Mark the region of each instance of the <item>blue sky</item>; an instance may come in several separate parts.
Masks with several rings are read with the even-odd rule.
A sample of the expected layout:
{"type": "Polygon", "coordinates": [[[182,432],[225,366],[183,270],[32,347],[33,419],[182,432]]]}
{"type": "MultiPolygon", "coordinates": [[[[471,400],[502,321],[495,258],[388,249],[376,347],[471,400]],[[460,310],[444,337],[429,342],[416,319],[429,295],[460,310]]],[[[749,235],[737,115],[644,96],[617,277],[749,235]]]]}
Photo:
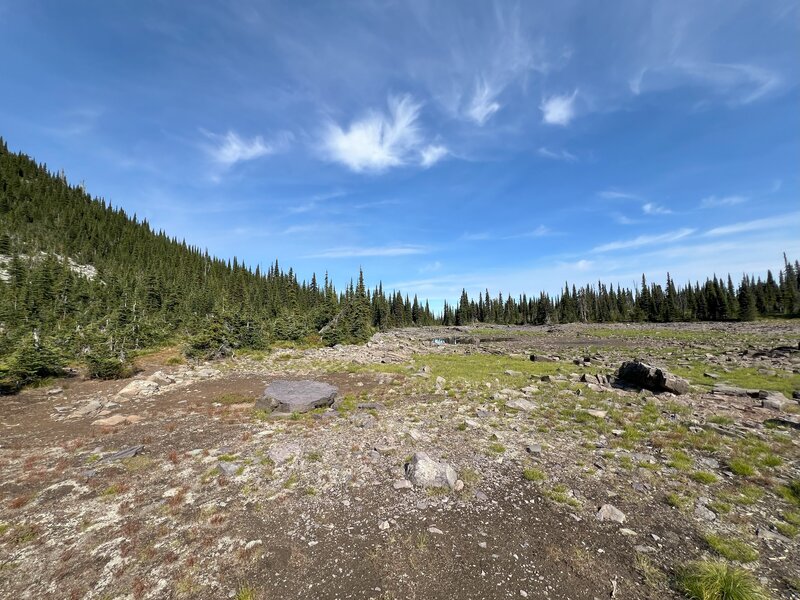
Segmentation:
{"type": "Polygon", "coordinates": [[[662,282],[668,270],[681,283],[715,273],[761,273],[781,265],[783,251],[800,258],[800,12],[798,2],[520,2],[164,2],[0,0],[2,70],[0,132],[12,149],[24,151],[150,224],[222,257],[237,256],[252,264],[292,266],[303,279],[327,271],[340,288],[363,266],[368,281],[432,299],[432,307],[459,296],[461,288],[509,293],[557,291],[565,281],[633,284],[643,274],[662,282]]]}

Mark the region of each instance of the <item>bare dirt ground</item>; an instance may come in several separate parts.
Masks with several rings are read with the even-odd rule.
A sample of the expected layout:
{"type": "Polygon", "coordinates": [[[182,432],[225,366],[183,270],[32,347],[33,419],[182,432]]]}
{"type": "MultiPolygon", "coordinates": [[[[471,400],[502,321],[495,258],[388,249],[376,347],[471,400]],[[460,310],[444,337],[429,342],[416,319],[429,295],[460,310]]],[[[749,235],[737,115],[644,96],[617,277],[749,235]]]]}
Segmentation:
{"type": "Polygon", "coordinates": [[[404,330],[376,335],[368,346],[280,350],[201,365],[176,364],[174,349],[145,357],[135,379],[109,382],[69,379],[0,399],[0,598],[394,598],[620,598],[681,598],[673,576],[686,561],[722,555],[752,571],[774,598],[797,598],[800,581],[799,507],[789,485],[800,478],[800,435],[795,425],[800,408],[791,393],[800,388],[800,323],[787,323],[448,328],[404,330]],[[256,410],[253,403],[275,379],[315,379],[337,385],[340,394],[332,409],[280,417],[256,410]],[[613,382],[621,361],[639,358],[690,380],[690,394],[653,393],[613,382]],[[459,476],[456,489],[426,489],[406,483],[404,466],[416,451],[451,464],[459,476]],[[781,410],[762,407],[757,390],[780,391],[787,399],[781,410]],[[597,520],[598,509],[609,503],[624,513],[624,523],[597,520]],[[740,544],[749,552],[720,549],[719,539],[740,544]]]}

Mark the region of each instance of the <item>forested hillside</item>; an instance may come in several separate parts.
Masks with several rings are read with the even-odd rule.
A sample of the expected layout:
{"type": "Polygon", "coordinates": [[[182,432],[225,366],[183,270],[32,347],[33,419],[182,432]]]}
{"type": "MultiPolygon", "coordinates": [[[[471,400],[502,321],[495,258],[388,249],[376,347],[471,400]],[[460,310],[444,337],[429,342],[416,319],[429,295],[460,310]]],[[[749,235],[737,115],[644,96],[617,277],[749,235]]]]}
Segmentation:
{"type": "Polygon", "coordinates": [[[6,390],[57,370],[67,361],[81,360],[98,376],[111,376],[122,372],[132,352],[170,341],[185,340],[187,355],[221,356],[238,347],[265,348],[274,339],[320,341],[325,343],[364,342],[371,334],[373,325],[386,328],[411,322],[433,323],[429,308],[395,294],[367,293],[361,275],[340,294],[328,279],[299,282],[291,269],[283,271],[276,262],[264,273],[239,263],[223,261],[159,231],[96,198],[24,155],[9,152],[4,140],[0,142],[0,359],[0,387],[6,390]]]}
{"type": "Polygon", "coordinates": [[[488,291],[471,300],[464,291],[457,307],[445,304],[443,314],[434,317],[427,302],[382,289],[366,290],[362,274],[339,293],[325,275],[322,281],[299,282],[291,268],[284,272],[276,262],[264,273],[236,261],[227,262],[159,231],[67,182],[63,174],[53,174],[24,154],[11,153],[0,138],[0,391],[10,392],[38,378],[58,373],[67,363],[83,363],[94,377],[111,377],[125,374],[132,353],[166,343],[181,342],[188,357],[224,356],[239,348],[265,348],[275,339],[331,344],[366,341],[374,330],[413,325],[486,323],[533,324],[580,321],[601,322],[621,321],[746,320],[773,314],[797,314],[800,309],[800,265],[786,261],[776,280],[770,272],[764,282],[744,275],[738,286],[714,277],[703,284],[675,285],[668,275],[666,287],[644,281],[637,291],[600,283],[578,289],[567,284],[560,297],[490,297],[488,291]]]}

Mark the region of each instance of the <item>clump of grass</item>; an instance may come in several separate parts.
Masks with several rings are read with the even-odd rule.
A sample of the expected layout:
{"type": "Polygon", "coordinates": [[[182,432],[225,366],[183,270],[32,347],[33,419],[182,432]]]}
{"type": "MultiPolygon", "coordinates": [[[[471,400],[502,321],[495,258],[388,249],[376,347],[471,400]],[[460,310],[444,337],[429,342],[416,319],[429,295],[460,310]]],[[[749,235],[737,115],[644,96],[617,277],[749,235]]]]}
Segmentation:
{"type": "Polygon", "coordinates": [[[234,462],[238,459],[236,455],[228,454],[223,454],[218,457],[219,462],[234,462]]]}
{"type": "Polygon", "coordinates": [[[476,471],[472,469],[466,468],[461,471],[460,475],[460,479],[467,485],[475,484],[481,480],[481,475],[476,471]]]}
{"type": "Polygon", "coordinates": [[[763,497],[764,491],[757,486],[752,484],[750,485],[745,485],[738,489],[738,493],[724,495],[727,501],[728,500],[733,503],[744,506],[749,506],[754,504],[763,497]]]}
{"type": "Polygon", "coordinates": [[[707,485],[714,483],[718,480],[717,476],[713,473],[705,471],[697,471],[691,474],[691,478],[695,481],[702,484],[707,485]]]}
{"type": "Polygon", "coordinates": [[[734,458],[729,461],[728,466],[729,468],[734,474],[745,477],[749,477],[755,475],[755,468],[752,463],[745,459],[741,458],[734,458]]]}
{"type": "Polygon", "coordinates": [[[793,538],[797,535],[800,530],[797,526],[786,522],[778,521],[774,523],[775,527],[778,531],[780,533],[788,538],[793,538]]]}
{"type": "Polygon", "coordinates": [[[283,484],[283,489],[290,489],[294,487],[297,483],[299,481],[299,477],[296,473],[292,473],[286,480],[283,484]]]}
{"type": "Polygon", "coordinates": [[[340,414],[344,415],[356,410],[358,405],[358,399],[354,394],[349,394],[344,396],[344,397],[338,405],[337,410],[340,414]]]}
{"type": "Polygon", "coordinates": [[[666,574],[659,568],[645,555],[641,553],[636,553],[636,569],[642,576],[647,586],[653,589],[664,589],[667,579],[666,574]]]}
{"type": "Polygon", "coordinates": [[[709,418],[708,422],[715,424],[722,425],[730,425],[734,423],[734,420],[729,417],[720,415],[716,415],[709,418]]]}
{"type": "Polygon", "coordinates": [[[665,495],[665,500],[667,504],[671,506],[680,510],[685,510],[689,508],[693,502],[691,498],[680,494],[675,492],[671,492],[665,495]]]}
{"type": "Polygon", "coordinates": [[[455,427],[459,431],[465,431],[467,428],[467,424],[465,420],[455,427]]]}
{"type": "Polygon", "coordinates": [[[2,536],[10,527],[11,526],[7,523],[0,523],[0,536],[2,536]]]}
{"type": "Polygon", "coordinates": [[[497,454],[502,454],[506,451],[506,447],[502,444],[498,442],[494,442],[489,444],[488,448],[489,452],[497,454]]]}
{"type": "Polygon", "coordinates": [[[729,503],[721,501],[715,501],[708,504],[709,508],[715,513],[719,515],[724,514],[728,514],[731,510],[731,506],[729,503]]]}
{"type": "Polygon", "coordinates": [[[693,467],[693,459],[685,452],[678,450],[672,454],[671,458],[667,465],[679,471],[687,471],[693,467]]]}
{"type": "Polygon", "coordinates": [[[793,525],[800,527],[800,512],[788,511],[783,514],[783,519],[787,522],[793,525]]]}
{"type": "Polygon", "coordinates": [[[523,474],[524,479],[528,481],[542,481],[546,479],[546,475],[541,469],[531,467],[524,469],[523,474]]]}
{"type": "Polygon", "coordinates": [[[720,555],[729,560],[743,563],[752,562],[758,559],[759,555],[758,551],[753,548],[746,543],[738,539],[725,537],[716,534],[708,533],[703,537],[711,548],[720,555]]]}
{"type": "Polygon", "coordinates": [[[717,561],[708,560],[692,562],[684,566],[678,574],[677,583],[680,590],[693,600],[768,600],[769,596],[761,587],[751,573],[743,568],[730,565],[724,561],[717,561]]]}
{"type": "Polygon", "coordinates": [[[545,495],[551,500],[558,503],[568,505],[576,508],[580,506],[580,503],[573,496],[569,494],[569,490],[565,484],[557,484],[545,492],[545,495]]]}
{"type": "Polygon", "coordinates": [[[798,505],[800,505],[800,479],[793,479],[788,485],[781,488],[781,494],[785,499],[798,505]]]}
{"type": "Polygon", "coordinates": [[[762,466],[770,468],[775,468],[780,466],[783,464],[783,460],[778,456],[772,453],[768,453],[759,461],[762,466]]]}
{"type": "Polygon", "coordinates": [[[322,460],[322,456],[321,452],[317,451],[313,451],[306,454],[306,459],[310,461],[317,462],[321,460],[322,460]]]}

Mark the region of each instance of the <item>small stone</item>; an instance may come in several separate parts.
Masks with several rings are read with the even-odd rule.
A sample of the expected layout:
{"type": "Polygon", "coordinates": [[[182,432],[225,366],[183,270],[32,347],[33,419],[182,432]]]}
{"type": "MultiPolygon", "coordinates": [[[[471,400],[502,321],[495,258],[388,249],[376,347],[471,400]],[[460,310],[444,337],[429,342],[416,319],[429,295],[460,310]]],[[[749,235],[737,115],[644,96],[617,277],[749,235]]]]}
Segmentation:
{"type": "Polygon", "coordinates": [[[716,519],[716,514],[708,508],[702,504],[698,503],[695,509],[694,514],[697,518],[708,521],[712,521],[716,519]]]}
{"type": "Polygon", "coordinates": [[[456,492],[461,492],[464,488],[464,483],[462,480],[457,480],[454,485],[452,489],[456,492]]]}
{"type": "Polygon", "coordinates": [[[227,477],[231,477],[235,476],[239,468],[238,464],[234,462],[220,461],[218,464],[218,468],[222,474],[227,477]]]}
{"type": "Polygon", "coordinates": [[[262,546],[264,542],[260,539],[256,539],[248,542],[245,546],[245,550],[248,551],[257,546],[262,546]]]}
{"type": "Polygon", "coordinates": [[[482,541],[478,543],[478,546],[483,549],[486,549],[487,547],[487,542],[483,541],[482,541]]]}
{"type": "Polygon", "coordinates": [[[526,591],[524,590],[520,590],[520,596],[526,598],[528,597],[528,595],[526,591]]]}
{"type": "Polygon", "coordinates": [[[638,535],[637,532],[627,528],[622,528],[619,530],[620,534],[627,536],[634,536],[638,535]]]}
{"type": "Polygon", "coordinates": [[[476,499],[483,502],[484,501],[488,501],[488,496],[483,492],[479,490],[478,489],[475,493],[475,495],[476,499]]]}
{"type": "Polygon", "coordinates": [[[458,479],[457,474],[453,468],[447,463],[443,462],[438,462],[432,459],[424,452],[416,452],[406,467],[407,477],[413,484],[424,488],[439,487],[448,487],[453,489],[458,479]]]}
{"type": "Polygon", "coordinates": [[[393,482],[393,488],[396,490],[410,489],[414,487],[411,482],[406,479],[402,479],[393,482]]]}
{"type": "Polygon", "coordinates": [[[541,455],[542,451],[542,445],[537,443],[533,443],[526,446],[526,451],[530,454],[537,455],[541,455]]]}
{"type": "Polygon", "coordinates": [[[432,534],[439,535],[443,535],[444,533],[443,531],[434,526],[430,526],[432,527],[428,527],[428,532],[432,534]]]}
{"type": "Polygon", "coordinates": [[[611,521],[619,523],[623,523],[626,519],[626,515],[617,508],[610,504],[604,504],[599,510],[596,515],[596,519],[602,522],[607,521],[611,521]]]}
{"type": "Polygon", "coordinates": [[[379,530],[384,531],[389,529],[390,525],[388,521],[382,521],[379,525],[379,530]]]}
{"type": "Polygon", "coordinates": [[[57,387],[51,389],[47,391],[47,396],[52,396],[59,395],[63,393],[63,388],[59,387],[57,387]]]}

